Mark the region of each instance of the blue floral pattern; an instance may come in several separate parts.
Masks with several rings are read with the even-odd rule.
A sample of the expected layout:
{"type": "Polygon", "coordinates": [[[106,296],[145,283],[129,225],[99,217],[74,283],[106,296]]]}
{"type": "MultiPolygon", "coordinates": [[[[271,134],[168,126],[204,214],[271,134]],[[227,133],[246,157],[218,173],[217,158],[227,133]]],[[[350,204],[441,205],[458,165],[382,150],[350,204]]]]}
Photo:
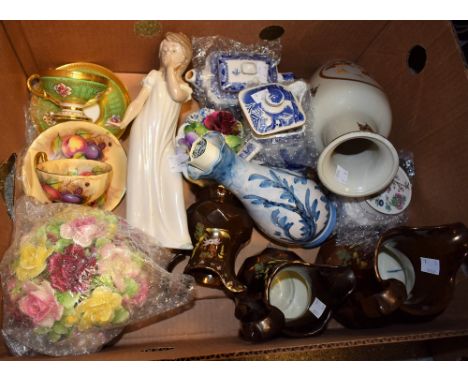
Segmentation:
{"type": "Polygon", "coordinates": [[[295,128],[304,124],[305,120],[305,116],[299,104],[292,93],[284,87],[278,84],[271,84],[248,89],[241,93],[240,98],[241,104],[254,131],[259,134],[270,134],[290,128],[295,128]],[[269,102],[278,102],[274,109],[265,104],[266,101],[260,99],[265,93],[270,98],[269,102]]]}
{"type": "MultiPolygon", "coordinates": [[[[257,187],[264,188],[275,188],[283,190],[280,199],[286,202],[270,200],[258,195],[250,194],[243,196],[243,199],[250,200],[251,204],[256,205],[261,205],[266,208],[274,208],[270,215],[271,221],[281,231],[275,231],[274,235],[278,237],[284,237],[295,243],[300,244],[308,243],[316,237],[316,223],[320,217],[320,211],[317,209],[318,205],[318,199],[311,200],[311,191],[308,187],[306,191],[304,203],[298,198],[295,192],[294,184],[298,184],[307,185],[307,179],[302,177],[297,176],[293,177],[293,184],[290,184],[286,178],[282,178],[274,171],[270,168],[269,172],[270,178],[260,174],[253,174],[249,176],[248,181],[260,181],[257,187]],[[290,231],[294,223],[288,221],[288,216],[281,214],[281,209],[300,215],[299,223],[302,224],[300,237],[294,237],[290,231]]],[[[320,200],[325,203],[327,212],[329,212],[329,203],[323,195],[320,200]]],[[[316,191],[321,189],[317,186],[315,186],[316,191]]]]}
{"type": "MultiPolygon", "coordinates": [[[[269,237],[281,243],[301,246],[307,248],[316,247],[326,240],[333,230],[336,222],[336,206],[326,198],[318,185],[310,179],[289,171],[260,165],[256,163],[249,162],[236,155],[227,145],[221,135],[214,130],[202,137],[220,150],[216,160],[212,160],[209,166],[202,170],[189,162],[187,172],[189,177],[195,180],[200,179],[212,179],[223,185],[237,196],[247,210],[259,229],[269,237]]],[[[197,159],[192,156],[193,161],[197,159]]]]}

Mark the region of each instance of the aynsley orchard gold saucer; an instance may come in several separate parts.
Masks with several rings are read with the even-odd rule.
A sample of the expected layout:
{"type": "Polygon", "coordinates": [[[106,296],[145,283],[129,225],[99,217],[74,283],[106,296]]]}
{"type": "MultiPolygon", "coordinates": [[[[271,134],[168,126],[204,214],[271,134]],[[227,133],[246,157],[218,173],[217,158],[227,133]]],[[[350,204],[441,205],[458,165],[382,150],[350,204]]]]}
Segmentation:
{"type": "MultiPolygon", "coordinates": [[[[130,102],[130,98],[127,89],[120,79],[110,70],[97,64],[82,62],[78,62],[60,66],[56,70],[64,70],[97,75],[107,78],[109,81],[109,88],[96,104],[84,108],[84,114],[94,123],[105,128],[119,138],[124,133],[125,129],[121,129],[114,124],[118,124],[123,117],[126,109],[130,102]]],[[[38,131],[42,132],[59,123],[55,115],[60,112],[60,107],[47,99],[32,95],[30,105],[30,114],[32,122],[38,131]]]]}
{"type": "Polygon", "coordinates": [[[87,122],[69,121],[50,127],[35,139],[27,151],[22,168],[22,179],[25,194],[34,197],[44,203],[51,203],[42,187],[36,173],[36,155],[44,152],[49,161],[70,158],[96,160],[112,165],[112,177],[109,187],[103,196],[96,200],[92,205],[110,211],[116,207],[126,192],[126,176],[127,160],[125,152],[117,138],[110,132],[104,128],[95,124],[87,122]]]}

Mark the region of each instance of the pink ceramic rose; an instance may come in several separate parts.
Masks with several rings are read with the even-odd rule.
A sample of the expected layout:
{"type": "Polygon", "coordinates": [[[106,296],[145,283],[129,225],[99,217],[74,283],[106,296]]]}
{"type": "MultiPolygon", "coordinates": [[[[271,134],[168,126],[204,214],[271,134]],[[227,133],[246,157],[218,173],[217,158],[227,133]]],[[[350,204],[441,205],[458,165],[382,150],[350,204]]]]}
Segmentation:
{"type": "Polygon", "coordinates": [[[134,279],[141,273],[141,269],[132,259],[130,252],[126,249],[110,243],[102,247],[99,252],[100,258],[97,263],[98,271],[101,274],[106,274],[110,275],[115,286],[122,293],[126,288],[125,279],[129,278],[134,279]]]}
{"type": "Polygon", "coordinates": [[[66,97],[70,95],[72,93],[72,89],[66,85],[62,83],[61,83],[54,85],[54,90],[62,97],[66,97]]]}
{"type": "Polygon", "coordinates": [[[24,314],[29,317],[36,326],[51,328],[55,322],[61,318],[63,313],[63,306],[59,304],[54,294],[54,291],[48,281],[42,281],[40,285],[29,281],[23,285],[23,291],[27,294],[18,301],[19,310],[24,314]]]}
{"type": "Polygon", "coordinates": [[[72,239],[74,243],[79,245],[85,248],[92,244],[93,240],[103,235],[105,231],[105,227],[97,223],[96,217],[91,216],[91,217],[78,218],[68,223],[63,224],[60,229],[60,234],[63,238],[68,239],[72,239]]]}
{"type": "Polygon", "coordinates": [[[139,287],[137,294],[130,298],[126,297],[123,301],[124,305],[128,307],[133,306],[138,306],[136,307],[142,306],[147,299],[149,293],[150,285],[148,281],[144,278],[138,278],[136,281],[139,287]]]}

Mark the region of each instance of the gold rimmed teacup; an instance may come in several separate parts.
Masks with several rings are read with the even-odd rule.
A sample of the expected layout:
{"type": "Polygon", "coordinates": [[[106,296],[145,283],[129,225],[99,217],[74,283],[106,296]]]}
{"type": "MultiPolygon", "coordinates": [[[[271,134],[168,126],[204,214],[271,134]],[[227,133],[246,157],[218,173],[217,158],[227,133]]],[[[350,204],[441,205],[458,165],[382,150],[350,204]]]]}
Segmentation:
{"type": "Polygon", "coordinates": [[[61,108],[60,112],[54,114],[54,119],[59,122],[70,120],[77,120],[86,121],[91,120],[84,114],[83,109],[97,102],[105,94],[109,87],[109,80],[105,77],[94,74],[76,71],[62,70],[50,70],[42,74],[34,74],[29,77],[27,81],[27,87],[32,94],[50,101],[61,108]]]}

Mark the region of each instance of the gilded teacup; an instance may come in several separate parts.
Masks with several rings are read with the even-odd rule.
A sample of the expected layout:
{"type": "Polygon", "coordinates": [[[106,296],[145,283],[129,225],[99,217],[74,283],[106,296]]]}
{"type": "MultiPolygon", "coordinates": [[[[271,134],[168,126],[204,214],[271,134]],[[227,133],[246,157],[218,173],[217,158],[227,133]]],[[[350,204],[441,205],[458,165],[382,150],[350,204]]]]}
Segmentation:
{"type": "Polygon", "coordinates": [[[31,75],[27,81],[27,86],[30,92],[36,96],[46,99],[61,107],[62,111],[53,115],[57,121],[72,120],[90,120],[83,112],[83,108],[87,107],[97,102],[105,93],[109,86],[109,80],[105,77],[94,74],[75,71],[59,70],[50,70],[41,75],[37,74],[31,75]],[[36,84],[37,80],[40,83],[36,84]]]}
{"type": "Polygon", "coordinates": [[[51,202],[61,202],[79,204],[90,204],[103,195],[109,187],[112,177],[112,166],[107,163],[92,160],[80,159],[61,159],[42,162],[36,165],[36,171],[38,178],[43,190],[51,202]]]}

